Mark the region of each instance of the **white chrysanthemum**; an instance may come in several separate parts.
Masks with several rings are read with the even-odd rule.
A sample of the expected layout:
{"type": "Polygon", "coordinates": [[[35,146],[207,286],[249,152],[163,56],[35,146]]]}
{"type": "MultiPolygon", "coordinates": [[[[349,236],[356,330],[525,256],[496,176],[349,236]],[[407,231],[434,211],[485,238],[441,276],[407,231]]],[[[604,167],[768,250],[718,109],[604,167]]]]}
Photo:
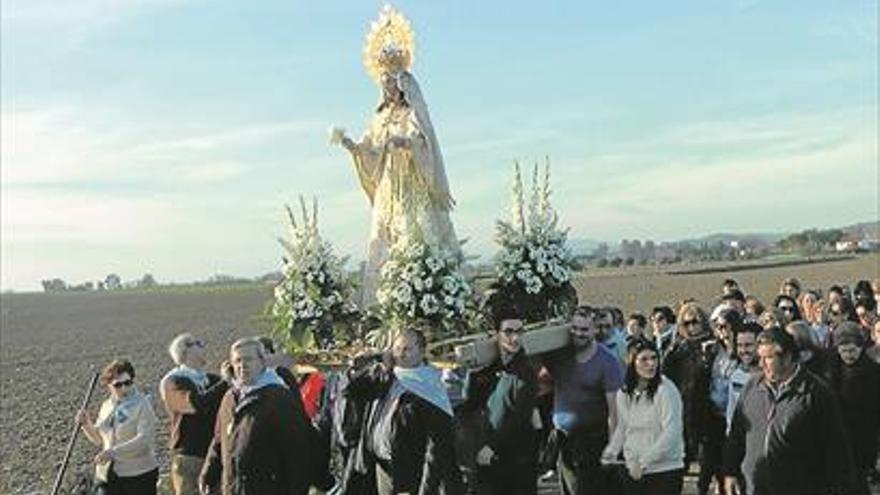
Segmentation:
{"type": "Polygon", "coordinates": [[[420,304],[420,308],[425,315],[430,316],[436,314],[440,308],[437,298],[432,294],[427,294],[422,297],[420,304]]]}
{"type": "Polygon", "coordinates": [[[439,270],[443,268],[444,264],[444,260],[434,257],[430,257],[426,259],[425,263],[429,270],[432,274],[436,274],[439,270]]]}
{"type": "Polygon", "coordinates": [[[531,278],[526,284],[526,292],[530,294],[538,294],[541,290],[543,288],[543,284],[539,278],[531,278]]]}
{"type": "Polygon", "coordinates": [[[458,290],[458,286],[457,282],[455,278],[451,276],[443,277],[443,288],[444,292],[449,293],[454,293],[458,290]]]}
{"type": "Polygon", "coordinates": [[[413,292],[412,288],[409,284],[405,283],[400,283],[397,287],[395,294],[395,298],[402,304],[408,304],[412,301],[413,297],[413,292]]]}

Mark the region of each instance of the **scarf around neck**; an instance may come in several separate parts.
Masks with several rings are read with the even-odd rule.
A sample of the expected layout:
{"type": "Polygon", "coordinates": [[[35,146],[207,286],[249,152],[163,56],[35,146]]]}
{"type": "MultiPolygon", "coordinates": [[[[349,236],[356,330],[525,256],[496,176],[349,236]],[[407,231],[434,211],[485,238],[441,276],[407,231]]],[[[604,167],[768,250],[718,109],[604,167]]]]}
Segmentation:
{"type": "Polygon", "coordinates": [[[280,385],[287,388],[286,384],[273,368],[268,367],[250,384],[243,384],[236,380],[235,379],[234,386],[238,392],[240,397],[243,397],[252,394],[262,388],[272,385],[280,385]]]}
{"type": "Polygon", "coordinates": [[[128,393],[123,398],[119,399],[111,397],[108,399],[112,407],[106,416],[98,418],[95,426],[101,429],[111,429],[117,425],[126,421],[133,415],[133,411],[144,397],[136,387],[132,386],[128,393]]]}
{"type": "Polygon", "coordinates": [[[427,401],[450,416],[454,415],[449,397],[441,378],[441,373],[439,369],[433,366],[428,365],[424,365],[414,368],[407,368],[395,367],[393,371],[395,376],[402,387],[406,390],[427,401]]]}
{"type": "MultiPolygon", "coordinates": [[[[208,375],[204,370],[200,370],[181,364],[171,370],[163,377],[162,382],[168,379],[178,377],[187,379],[196,385],[197,389],[201,392],[205,390],[209,383],[208,375]]],[[[164,387],[159,387],[163,402],[165,399],[164,394],[164,387]]]]}

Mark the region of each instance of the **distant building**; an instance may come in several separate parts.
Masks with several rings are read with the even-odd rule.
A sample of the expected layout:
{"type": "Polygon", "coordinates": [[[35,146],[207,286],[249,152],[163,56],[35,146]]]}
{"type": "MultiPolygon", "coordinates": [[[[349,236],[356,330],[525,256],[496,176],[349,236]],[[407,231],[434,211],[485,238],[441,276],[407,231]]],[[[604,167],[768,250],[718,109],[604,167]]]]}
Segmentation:
{"type": "Polygon", "coordinates": [[[859,250],[859,240],[857,239],[848,237],[840,240],[835,244],[835,248],[837,252],[854,252],[859,250]]]}

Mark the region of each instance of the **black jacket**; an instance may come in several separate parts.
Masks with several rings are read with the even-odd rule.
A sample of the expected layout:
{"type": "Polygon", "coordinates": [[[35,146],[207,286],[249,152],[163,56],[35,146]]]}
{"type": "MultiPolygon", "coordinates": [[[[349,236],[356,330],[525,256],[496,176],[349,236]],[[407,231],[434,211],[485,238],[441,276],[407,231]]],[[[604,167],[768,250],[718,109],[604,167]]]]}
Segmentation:
{"type": "Polygon", "coordinates": [[[700,444],[708,429],[711,406],[710,400],[711,368],[720,347],[718,342],[710,338],[677,340],[662,362],[662,372],[676,385],[682,397],[685,448],[686,458],[688,462],[696,459],[700,444]]]}
{"type": "Polygon", "coordinates": [[[500,360],[484,369],[471,373],[466,394],[467,399],[462,406],[462,410],[482,410],[485,416],[488,445],[502,458],[518,457],[526,463],[529,459],[537,463],[537,452],[536,445],[532,445],[535,440],[535,429],[532,423],[532,416],[536,404],[537,382],[537,373],[522,350],[505,361],[500,360]]]}
{"type": "Polygon", "coordinates": [[[463,493],[464,487],[456,461],[454,445],[453,418],[432,404],[412,393],[404,392],[397,401],[390,435],[391,459],[383,461],[378,459],[372,449],[373,426],[384,405],[384,400],[396,377],[380,364],[352,372],[345,393],[350,399],[367,402],[364,420],[354,468],[367,476],[375,470],[376,463],[381,463],[392,479],[394,493],[408,493],[412,495],[452,495],[463,493]]]}
{"type": "Polygon", "coordinates": [[[723,471],[727,476],[735,476],[741,470],[746,483],[746,494],[752,495],[856,495],[861,493],[857,483],[850,450],[844,429],[841,412],[836,399],[823,381],[801,366],[778,395],[772,392],[763,377],[751,380],[744,388],[735,410],[725,451],[723,471]]]}
{"type": "Polygon", "coordinates": [[[201,482],[223,495],[306,495],[314,475],[313,459],[309,456],[314,442],[313,431],[303,408],[301,400],[296,393],[281,385],[272,384],[240,398],[236,390],[229,390],[224,397],[218,412],[213,440],[201,474],[201,482]]]}
{"type": "Polygon", "coordinates": [[[857,468],[863,473],[874,466],[877,456],[877,439],[880,428],[880,364],[875,363],[863,351],[860,357],[853,365],[845,365],[836,353],[830,358],[828,378],[829,383],[841,401],[844,421],[853,449],[857,468]]]}

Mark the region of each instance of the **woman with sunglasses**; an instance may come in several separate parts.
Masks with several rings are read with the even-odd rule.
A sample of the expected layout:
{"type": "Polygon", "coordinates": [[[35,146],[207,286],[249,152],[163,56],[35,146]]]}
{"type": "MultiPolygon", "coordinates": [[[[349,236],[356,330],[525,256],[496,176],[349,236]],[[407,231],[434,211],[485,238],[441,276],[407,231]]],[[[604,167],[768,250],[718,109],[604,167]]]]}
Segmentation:
{"type": "Polygon", "coordinates": [[[95,457],[96,471],[95,477],[101,493],[105,495],[155,495],[158,476],[158,464],[153,448],[156,417],[148,398],[134,386],[135,373],[132,364],[126,360],[114,360],[103,369],[100,375],[101,383],[106,386],[109,396],[102,404],[96,420],[85,408],[77,413],[77,420],[89,441],[102,449],[95,457]]]}
{"type": "Polygon", "coordinates": [[[628,364],[623,388],[616,395],[618,422],[608,445],[603,452],[602,460],[606,465],[615,463],[622,452],[627,472],[625,491],[627,495],[669,495],[681,493],[683,484],[684,452],[682,409],[681,395],[673,382],[660,373],[657,348],[646,338],[637,338],[628,347],[628,364]]]}
{"type": "Polygon", "coordinates": [[[710,396],[711,368],[721,347],[712,332],[708,316],[700,306],[693,302],[685,302],[679,310],[678,320],[678,337],[672,349],[662,362],[661,370],[676,386],[681,394],[683,405],[685,454],[685,464],[700,460],[700,478],[698,482],[698,495],[704,495],[709,492],[715,469],[711,467],[714,462],[709,456],[698,456],[701,450],[705,452],[710,426],[710,396]]]}
{"type": "Polygon", "coordinates": [[[784,319],[781,326],[784,326],[793,321],[797,321],[802,319],[800,309],[795,299],[785,294],[780,294],[775,299],[774,306],[782,312],[784,319]]]}

